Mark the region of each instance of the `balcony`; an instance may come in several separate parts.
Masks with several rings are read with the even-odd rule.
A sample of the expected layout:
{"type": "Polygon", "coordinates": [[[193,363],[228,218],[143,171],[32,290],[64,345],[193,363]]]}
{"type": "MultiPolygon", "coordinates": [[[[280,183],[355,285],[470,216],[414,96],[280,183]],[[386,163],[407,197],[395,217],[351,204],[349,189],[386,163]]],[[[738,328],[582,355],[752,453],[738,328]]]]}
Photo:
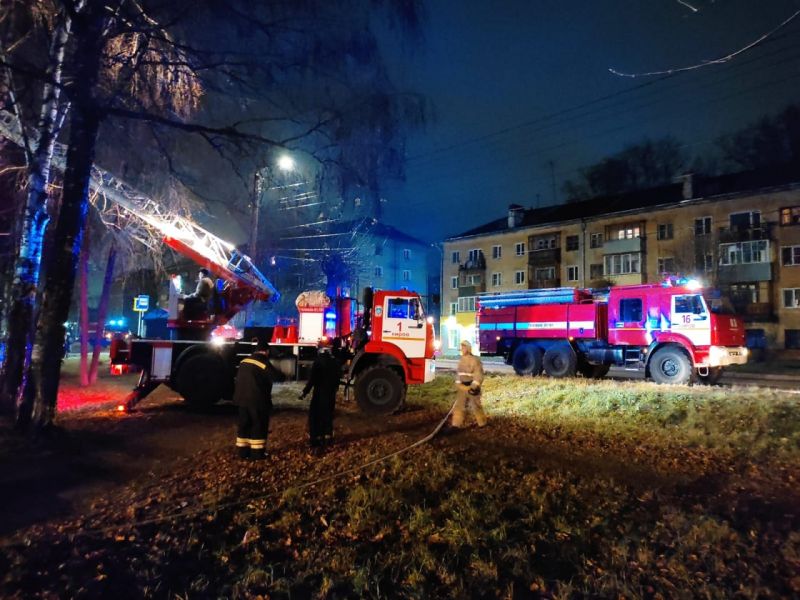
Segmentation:
{"type": "Polygon", "coordinates": [[[553,248],[551,249],[531,250],[529,253],[529,265],[536,267],[555,266],[557,267],[560,263],[561,257],[561,248],[553,248]]]}
{"type": "Polygon", "coordinates": [[[458,292],[458,297],[465,297],[474,296],[478,294],[486,291],[486,285],[484,281],[482,283],[474,285],[459,285],[458,292]]]}
{"type": "Polygon", "coordinates": [[[486,267],[486,261],[483,253],[480,253],[476,259],[470,259],[465,262],[459,266],[459,272],[472,272],[485,271],[486,267]]]}
{"type": "Polygon", "coordinates": [[[718,279],[719,283],[726,284],[765,281],[771,281],[772,277],[771,263],[766,262],[756,263],[725,265],[720,265],[718,269],[718,279]]]}
{"type": "Polygon", "coordinates": [[[612,254],[635,253],[643,251],[644,247],[644,238],[638,237],[640,238],[618,239],[606,240],[603,246],[603,254],[606,255],[612,254]]]}
{"type": "Polygon", "coordinates": [[[535,289],[556,288],[561,287],[560,279],[533,279],[529,281],[529,289],[535,289]]]}
{"type": "Polygon", "coordinates": [[[763,223],[757,227],[745,227],[729,228],[727,227],[719,229],[719,243],[731,243],[756,240],[772,240],[772,223],[763,223]]]}

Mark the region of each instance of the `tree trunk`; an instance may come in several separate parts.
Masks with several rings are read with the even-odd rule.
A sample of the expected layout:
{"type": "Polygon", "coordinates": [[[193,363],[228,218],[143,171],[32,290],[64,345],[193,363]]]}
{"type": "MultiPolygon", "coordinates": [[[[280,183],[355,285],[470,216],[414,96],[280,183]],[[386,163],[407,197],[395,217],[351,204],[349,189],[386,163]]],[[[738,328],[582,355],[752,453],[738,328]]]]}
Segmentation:
{"type": "MultiPolygon", "coordinates": [[[[80,332],[80,363],[79,367],[80,385],[86,388],[90,383],[89,369],[88,362],[89,338],[89,318],[88,295],[89,261],[89,236],[87,231],[84,236],[82,247],[79,259],[79,276],[80,332]]],[[[97,322],[95,332],[95,340],[101,334],[99,322],[97,322]]]]}
{"type": "Polygon", "coordinates": [[[42,95],[42,105],[38,125],[38,138],[29,167],[28,193],[24,211],[18,252],[14,267],[14,277],[11,292],[11,306],[8,312],[8,334],[6,342],[6,359],[0,396],[0,408],[5,412],[10,412],[17,408],[17,417],[19,422],[19,407],[22,403],[35,331],[36,290],[38,285],[45,228],[49,220],[47,205],[51,163],[57,131],[58,112],[65,48],[70,35],[70,20],[65,15],[56,28],[51,49],[51,62],[44,80],[53,82],[45,84],[42,95]]]}
{"type": "Polygon", "coordinates": [[[103,30],[105,15],[103,3],[89,3],[73,18],[73,37],[75,42],[71,59],[76,68],[68,91],[72,105],[70,117],[70,135],[61,208],[55,231],[53,250],[48,256],[48,265],[42,304],[31,362],[31,372],[35,393],[32,402],[25,402],[18,415],[24,420],[29,413],[31,422],[38,430],[52,425],[56,409],[64,336],[64,323],[68,316],[75,281],[77,261],[80,250],[88,209],[88,193],[97,135],[102,114],[94,101],[93,92],[98,77],[103,45],[103,30]]]}
{"type": "MultiPolygon", "coordinates": [[[[115,264],[117,253],[116,245],[112,243],[108,255],[102,290],[98,306],[97,315],[98,329],[106,320],[115,264]]],[[[97,379],[99,361],[101,350],[101,339],[96,336],[93,351],[91,364],[89,372],[89,380],[90,384],[94,384],[97,379]]]]}

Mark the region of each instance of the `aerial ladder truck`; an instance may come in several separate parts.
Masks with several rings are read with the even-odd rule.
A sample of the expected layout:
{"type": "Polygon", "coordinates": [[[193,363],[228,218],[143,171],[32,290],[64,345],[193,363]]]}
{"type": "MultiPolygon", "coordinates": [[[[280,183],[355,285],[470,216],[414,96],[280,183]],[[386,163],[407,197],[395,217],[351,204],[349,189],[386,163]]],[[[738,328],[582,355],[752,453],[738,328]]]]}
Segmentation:
{"type": "MultiPolygon", "coordinates": [[[[149,230],[157,232],[167,246],[209,270],[217,279],[212,310],[199,318],[187,319],[180,307],[179,286],[175,278],[171,279],[168,324],[172,331],[170,340],[141,339],[117,340],[111,352],[112,365],[136,366],[140,369],[140,381],[125,401],[125,408],[131,408],[160,384],[167,384],[193,405],[207,406],[232,395],[234,378],[239,362],[254,350],[253,340],[210,339],[213,329],[228,322],[255,301],[278,300],[279,293],[248,256],[186,217],[168,212],[161,205],[101,168],[93,166],[90,187],[100,196],[119,207],[125,215],[149,230]]],[[[343,364],[343,379],[348,388],[353,387],[358,405],[367,412],[390,413],[401,407],[405,399],[407,385],[431,381],[435,375],[433,326],[430,318],[425,319],[419,294],[407,291],[374,291],[367,289],[361,310],[354,300],[347,298],[331,299],[320,293],[312,306],[298,298],[301,325],[306,324],[299,336],[273,336],[271,359],[275,366],[291,377],[299,377],[314,358],[321,339],[333,345],[343,364]]],[[[22,146],[23,140],[16,117],[5,111],[0,111],[0,135],[22,146]]],[[[64,171],[66,148],[56,143],[53,160],[54,168],[64,171]]],[[[150,236],[134,232],[134,237],[149,245],[150,236]]]]}

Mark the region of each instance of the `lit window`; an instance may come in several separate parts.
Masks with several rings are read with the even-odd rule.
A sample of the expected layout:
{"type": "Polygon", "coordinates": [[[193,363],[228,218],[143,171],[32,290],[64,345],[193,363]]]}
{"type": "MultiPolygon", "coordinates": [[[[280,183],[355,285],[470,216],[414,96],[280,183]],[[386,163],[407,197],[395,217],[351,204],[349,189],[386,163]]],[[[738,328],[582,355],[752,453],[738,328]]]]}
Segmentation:
{"type": "Polygon", "coordinates": [[[796,206],[792,207],[785,207],[780,209],[780,225],[783,226],[796,225],[800,224],[800,206],[796,206]]]}

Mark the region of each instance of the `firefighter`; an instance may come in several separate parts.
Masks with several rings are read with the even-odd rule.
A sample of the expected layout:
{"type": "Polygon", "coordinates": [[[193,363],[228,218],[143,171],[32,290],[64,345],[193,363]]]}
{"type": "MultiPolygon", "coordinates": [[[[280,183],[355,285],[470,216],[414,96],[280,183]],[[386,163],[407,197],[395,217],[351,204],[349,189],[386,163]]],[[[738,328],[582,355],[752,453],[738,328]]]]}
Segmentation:
{"type": "Polygon", "coordinates": [[[313,388],[308,419],[310,447],[315,448],[321,448],[332,443],[333,439],[333,422],[335,407],[336,395],[340,383],[341,369],[339,362],[333,355],[330,347],[326,344],[320,344],[317,357],[312,365],[309,379],[301,394],[300,398],[304,398],[313,388]]]}
{"type": "Polygon", "coordinates": [[[461,357],[457,366],[456,386],[456,400],[452,416],[452,428],[457,429],[463,427],[465,418],[465,412],[468,408],[472,412],[479,427],[484,427],[487,423],[487,418],[481,403],[481,387],[484,377],[482,363],[479,357],[472,354],[472,347],[470,341],[464,340],[460,344],[461,357]]]}
{"type": "Polygon", "coordinates": [[[191,294],[183,296],[184,304],[184,311],[188,319],[203,317],[208,313],[209,305],[214,293],[214,283],[210,276],[210,272],[207,268],[202,268],[198,271],[196,291],[191,294]]]}
{"type": "Polygon", "coordinates": [[[257,343],[255,352],[241,361],[236,377],[233,401],[238,407],[239,415],[236,442],[239,458],[258,460],[266,457],[266,447],[272,402],[271,397],[273,382],[284,378],[269,362],[269,345],[266,340],[253,340],[257,343]]]}

